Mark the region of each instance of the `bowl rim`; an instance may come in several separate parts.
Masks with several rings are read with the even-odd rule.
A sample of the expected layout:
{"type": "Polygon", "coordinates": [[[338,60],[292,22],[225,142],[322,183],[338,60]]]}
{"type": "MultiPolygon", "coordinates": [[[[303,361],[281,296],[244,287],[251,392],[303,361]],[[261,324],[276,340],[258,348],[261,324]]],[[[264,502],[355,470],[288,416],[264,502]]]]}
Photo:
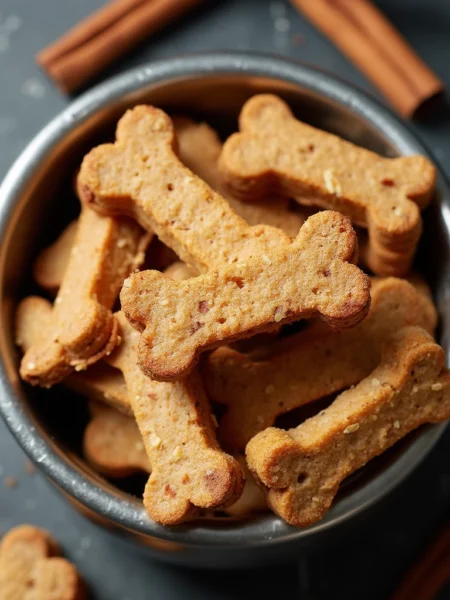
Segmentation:
{"type": "MultiPolygon", "coordinates": [[[[383,498],[410,474],[431,450],[444,432],[446,424],[427,426],[402,454],[378,476],[350,495],[352,501],[342,515],[334,515],[333,506],[323,520],[305,529],[298,529],[290,526],[271,514],[228,525],[199,522],[170,528],[164,527],[150,520],[139,500],[129,496],[128,500],[111,490],[105,490],[84,475],[60,453],[38,434],[31,417],[24,409],[8,378],[3,355],[0,359],[0,412],[10,430],[24,451],[57,486],[86,508],[133,532],[186,546],[214,546],[222,548],[272,546],[288,542],[311,542],[312,537],[326,533],[363,512],[383,498]]],[[[378,131],[403,154],[431,154],[409,128],[388,109],[361,91],[319,69],[288,59],[267,54],[248,52],[209,52],[158,60],[130,70],[94,87],[74,101],[39,132],[17,159],[5,177],[0,188],[0,253],[3,253],[3,240],[12,211],[22,189],[47,153],[70,131],[105,106],[148,85],[176,80],[221,75],[248,75],[279,80],[298,85],[345,106],[378,131]]],[[[450,191],[443,175],[438,169],[437,187],[443,196],[450,198],[450,191]]],[[[447,237],[450,237],[450,220],[446,205],[442,202],[438,208],[442,212],[447,237]]],[[[345,496],[339,503],[349,502],[345,496]]]]}

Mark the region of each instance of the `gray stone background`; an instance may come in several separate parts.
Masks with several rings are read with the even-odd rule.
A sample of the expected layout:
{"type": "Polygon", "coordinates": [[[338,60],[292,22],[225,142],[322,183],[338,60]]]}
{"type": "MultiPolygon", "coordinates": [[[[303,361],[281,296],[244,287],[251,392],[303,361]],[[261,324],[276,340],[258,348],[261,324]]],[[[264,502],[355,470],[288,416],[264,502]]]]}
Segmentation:
{"type": "MultiPolygon", "coordinates": [[[[176,600],[188,598],[219,600],[253,597],[271,598],[275,595],[314,600],[337,598],[378,600],[387,598],[406,567],[444,522],[450,500],[450,474],[448,466],[450,435],[446,436],[418,470],[384,503],[383,510],[359,527],[352,536],[336,541],[333,547],[302,557],[299,565],[227,573],[216,571],[204,572],[171,567],[151,561],[78,515],[40,474],[27,474],[25,457],[5,427],[0,422],[0,533],[16,524],[28,521],[51,530],[89,583],[93,600],[143,600],[149,598],[176,600]],[[6,486],[9,476],[18,480],[14,489],[6,486]]],[[[318,65],[376,95],[376,91],[340,53],[292,9],[285,0],[213,0],[155,37],[101,76],[101,79],[147,61],[188,51],[234,49],[273,52],[318,65]]],[[[34,64],[34,55],[80,19],[102,4],[103,0],[0,0],[0,177],[4,175],[13,161],[37,131],[69,102],[34,64]]],[[[450,2],[446,0],[379,0],[378,4],[412,43],[419,53],[450,87],[450,2]]],[[[448,110],[432,123],[413,126],[448,174],[450,170],[450,114],[448,110]]],[[[450,591],[446,589],[439,599],[450,598],[450,591]]]]}

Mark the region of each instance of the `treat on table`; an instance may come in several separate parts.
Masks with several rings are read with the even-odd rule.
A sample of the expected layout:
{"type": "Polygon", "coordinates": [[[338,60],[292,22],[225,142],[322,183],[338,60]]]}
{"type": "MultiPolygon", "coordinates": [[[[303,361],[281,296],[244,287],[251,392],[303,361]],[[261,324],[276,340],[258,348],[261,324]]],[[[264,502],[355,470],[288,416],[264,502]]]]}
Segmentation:
{"type": "Polygon", "coordinates": [[[139,363],[144,372],[158,380],[178,379],[191,370],[201,352],[254,334],[273,330],[279,326],[302,318],[320,316],[334,327],[348,327],[356,324],[365,316],[369,308],[369,280],[357,267],[348,262],[354,258],[356,237],[349,221],[338,212],[324,211],[309,218],[302,227],[296,239],[286,248],[256,257],[178,283],[156,271],[146,271],[134,274],[124,282],[121,294],[122,308],[130,323],[142,333],[139,345],[139,363]]]}
{"type": "Polygon", "coordinates": [[[410,268],[422,229],[420,210],[426,207],[432,196],[436,175],[435,167],[424,156],[412,156],[387,159],[326,132],[314,128],[296,119],[285,102],[274,95],[256,95],[244,105],[239,118],[240,132],[234,134],[225,142],[219,164],[229,186],[242,197],[250,201],[269,194],[283,193],[295,197],[301,203],[340,211],[356,224],[367,228],[370,236],[366,262],[377,275],[404,275],[410,268]]]}
{"type": "Polygon", "coordinates": [[[60,549],[58,545],[48,532],[31,525],[21,525],[10,530],[3,538],[0,544],[0,599],[5,600],[86,600],[85,587],[74,565],[60,556],[60,549]]]}

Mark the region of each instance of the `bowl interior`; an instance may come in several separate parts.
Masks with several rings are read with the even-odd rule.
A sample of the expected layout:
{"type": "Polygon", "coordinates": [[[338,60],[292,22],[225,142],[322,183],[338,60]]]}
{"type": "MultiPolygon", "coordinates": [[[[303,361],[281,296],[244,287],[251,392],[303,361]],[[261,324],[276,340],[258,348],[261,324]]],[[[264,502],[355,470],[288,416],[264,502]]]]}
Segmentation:
{"type": "MultiPolygon", "coordinates": [[[[1,352],[4,366],[2,380],[6,396],[2,408],[11,427],[25,448],[53,479],[80,503],[137,532],[183,543],[238,544],[245,539],[247,544],[296,536],[306,536],[346,519],[392,487],[396,478],[410,470],[435,442],[443,428],[429,427],[411,435],[346,482],[334,505],[322,522],[303,531],[294,530],[269,514],[246,521],[223,520],[189,525],[168,530],[149,521],[137,496],[142,489],[144,478],[132,478],[117,486],[97,475],[81,458],[82,432],[88,417],[85,402],[60,386],[47,390],[34,389],[20,382],[17,371],[20,355],[14,343],[13,314],[18,299],[30,293],[41,293],[32,283],[31,265],[40,248],[50,243],[78,210],[72,184],[74,175],[85,152],[100,142],[113,139],[115,123],[125,109],[138,103],[152,103],[172,113],[186,115],[209,122],[225,137],[236,128],[238,111],[247,98],[258,92],[273,92],[283,97],[302,120],[332,132],[386,156],[425,151],[388,113],[355,92],[348,98],[349,89],[336,82],[328,89],[323,89],[321,81],[328,81],[322,74],[291,64],[289,74],[279,68],[270,76],[264,76],[268,64],[245,69],[225,68],[210,72],[199,63],[192,63],[191,67],[157,77],[154,70],[138,70],[120,90],[117,84],[113,94],[105,87],[56,119],[17,163],[4,187],[2,196],[3,244],[0,257],[1,301],[1,352]],[[17,429],[27,428],[28,445],[17,429]]],[[[425,213],[425,231],[434,233],[423,237],[416,265],[431,284],[441,312],[441,341],[448,351],[448,327],[445,305],[449,245],[445,204],[439,199],[425,213]]],[[[437,196],[447,195],[445,183],[440,179],[437,196]]]]}

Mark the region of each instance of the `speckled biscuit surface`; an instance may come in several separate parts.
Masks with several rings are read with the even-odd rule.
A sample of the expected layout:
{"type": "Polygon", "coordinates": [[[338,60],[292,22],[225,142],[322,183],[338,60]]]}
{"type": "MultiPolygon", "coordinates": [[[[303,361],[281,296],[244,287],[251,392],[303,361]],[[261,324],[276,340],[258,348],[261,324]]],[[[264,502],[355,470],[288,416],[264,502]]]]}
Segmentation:
{"type": "Polygon", "coordinates": [[[142,332],[139,347],[139,363],[144,372],[159,380],[179,379],[191,370],[202,351],[257,333],[270,330],[284,323],[312,316],[320,316],[333,326],[342,327],[354,325],[366,316],[370,302],[370,281],[355,265],[345,262],[354,258],[356,237],[348,219],[335,212],[325,211],[308,218],[297,237],[289,247],[250,259],[246,262],[225,266],[221,269],[181,282],[174,282],[157,271],[147,271],[133,275],[125,281],[121,294],[122,309],[131,323],[142,332]]]}
{"type": "Polygon", "coordinates": [[[48,532],[29,525],[21,525],[9,531],[4,537],[0,545],[0,599],[5,600],[85,600],[84,586],[74,566],[68,561],[59,557],[59,548],[48,532]]]}
{"type": "MultiPolygon", "coordinates": [[[[130,403],[123,375],[118,370],[101,361],[89,366],[87,370],[72,373],[64,381],[64,385],[91,400],[108,404],[127,414],[132,414],[130,403]]],[[[22,300],[17,307],[15,322],[16,342],[25,353],[29,348],[43,344],[47,340],[52,327],[53,316],[51,303],[46,299],[36,296],[30,296],[22,300]]]]}
{"type": "Polygon", "coordinates": [[[41,343],[28,349],[21,363],[20,372],[23,379],[34,385],[50,386],[62,380],[75,370],[81,370],[110,352],[117,343],[117,326],[111,311],[124,279],[136,268],[138,259],[143,258],[142,244],[147,238],[137,224],[128,219],[103,217],[86,207],[82,211],[70,259],[52,310],[52,328],[47,332],[48,338],[41,343]]]}
{"type": "Polygon", "coordinates": [[[78,177],[78,191],[83,201],[104,214],[124,214],[135,217],[145,229],[151,230],[185,262],[201,272],[248,257],[256,256],[290,244],[290,237],[280,230],[266,225],[250,226],[232,210],[228,202],[185,166],[175,154],[176,140],[171,120],[164,112],[151,106],[138,106],[125,113],[118,123],[115,143],[98,146],[85,156],[78,177]]]}
{"type": "Polygon", "coordinates": [[[139,430],[133,417],[125,415],[112,408],[100,403],[89,402],[89,411],[92,417],[85,430],[83,438],[83,445],[84,455],[97,471],[109,477],[119,478],[141,471],[151,473],[151,467],[139,430]]]}
{"type": "Polygon", "coordinates": [[[182,281],[188,279],[197,275],[198,273],[191,267],[180,261],[175,261],[164,270],[165,275],[176,281],[182,281]]]}
{"type": "Polygon", "coordinates": [[[284,197],[264,199],[250,203],[241,200],[233,196],[225,187],[223,179],[218,168],[218,161],[222,148],[222,144],[216,132],[206,123],[198,123],[184,117],[175,117],[173,121],[177,137],[179,157],[184,164],[227,200],[234,211],[250,225],[265,224],[280,228],[291,237],[295,237],[306,218],[298,212],[291,211],[289,207],[290,203],[289,199],[284,197]]]}
{"type": "Polygon", "coordinates": [[[228,448],[243,449],[249,440],[260,431],[273,425],[277,416],[303,405],[356,384],[369,374],[378,364],[381,345],[393,332],[404,326],[415,325],[423,327],[430,333],[434,331],[437,320],[436,310],[431,300],[405,280],[393,278],[379,279],[373,283],[371,308],[367,318],[354,328],[336,332],[313,329],[299,334],[289,340],[289,348],[264,360],[257,360],[226,347],[219,348],[208,357],[201,367],[207,393],[211,400],[227,406],[227,410],[220,420],[219,433],[228,448]]]}
{"type": "Polygon", "coordinates": [[[53,244],[41,251],[33,266],[33,278],[37,284],[52,295],[56,294],[60,286],[64,276],[65,271],[69,262],[71,252],[77,231],[78,221],[74,220],[66,227],[53,244]]]}
{"type": "Polygon", "coordinates": [[[117,316],[121,328],[122,344],[109,358],[111,364],[123,372],[130,396],[134,414],[152,467],[152,473],[147,483],[144,495],[144,506],[152,519],[166,525],[179,523],[195,516],[197,508],[214,508],[232,503],[241,495],[243,484],[243,475],[238,462],[220,449],[216,441],[214,424],[211,416],[209,404],[203,389],[200,377],[195,373],[185,380],[173,383],[156,382],[145,376],[137,365],[136,346],[139,336],[120,312],[117,316]]]}
{"type": "Polygon", "coordinates": [[[247,444],[246,453],[249,468],[268,490],[268,500],[272,509],[291,525],[306,526],[322,518],[330,506],[343,479],[383,452],[412,430],[424,423],[435,423],[450,418],[450,372],[444,368],[444,352],[424,329],[413,327],[406,327],[395,333],[386,343],[378,367],[355,387],[343,393],[326,409],[297,427],[287,431],[269,428],[258,434],[247,444]]]}
{"type": "Polygon", "coordinates": [[[245,475],[245,483],[242,494],[235,503],[223,509],[227,515],[238,518],[243,518],[253,516],[258,513],[268,511],[268,507],[265,492],[256,483],[251,473],[249,472],[244,455],[236,455],[235,458],[239,463],[245,475]]]}
{"type": "Polygon", "coordinates": [[[252,98],[244,105],[240,117],[240,133],[234,134],[225,142],[220,160],[220,168],[228,184],[248,200],[270,193],[279,192],[298,197],[300,202],[340,211],[357,224],[368,228],[370,241],[369,264],[376,274],[401,275],[406,271],[412,260],[421,231],[420,209],[426,206],[430,199],[434,188],[436,173],[434,166],[423,156],[413,156],[387,159],[326,132],[314,128],[295,119],[287,105],[278,97],[271,95],[260,95],[252,98]],[[389,260],[387,273],[384,266],[387,252],[389,260]]]}

